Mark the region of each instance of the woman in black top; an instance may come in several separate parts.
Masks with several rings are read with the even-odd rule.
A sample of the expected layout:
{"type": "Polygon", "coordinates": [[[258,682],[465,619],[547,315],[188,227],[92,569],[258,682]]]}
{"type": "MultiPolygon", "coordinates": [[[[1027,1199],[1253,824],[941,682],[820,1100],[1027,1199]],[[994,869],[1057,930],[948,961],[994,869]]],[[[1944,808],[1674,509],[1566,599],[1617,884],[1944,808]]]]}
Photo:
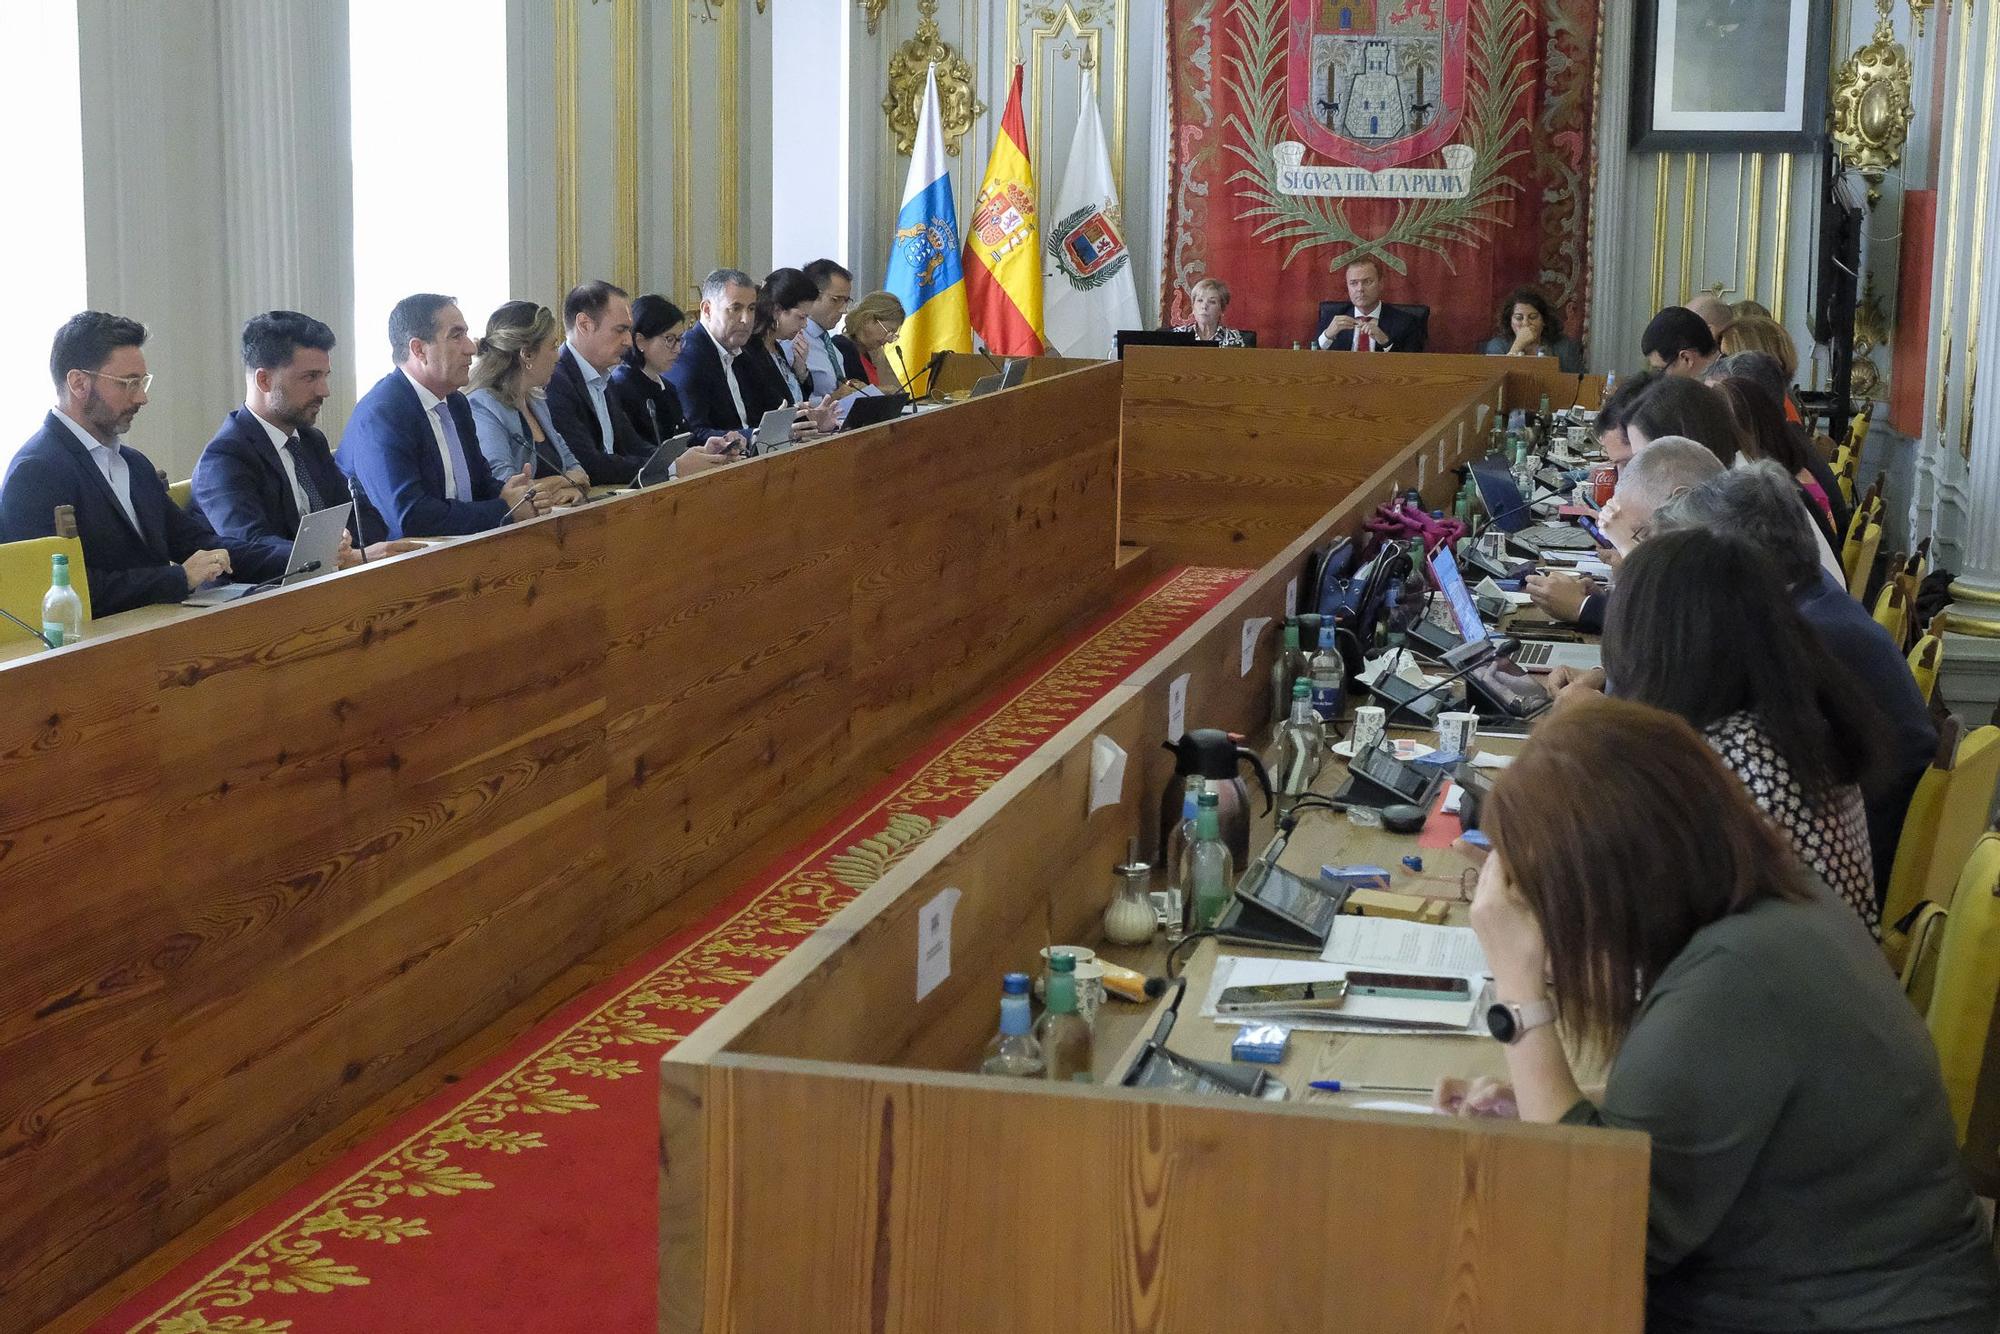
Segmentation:
{"type": "Polygon", "coordinates": [[[655,447],[685,430],[685,414],[676,391],[664,376],[677,357],[688,321],[683,311],[661,295],[647,294],[632,301],[632,331],[622,364],[612,371],[607,392],[610,399],[619,405],[637,430],[655,447]]]}
{"type": "Polygon", "coordinates": [[[779,268],[768,275],[758,294],[751,337],[734,366],[749,419],[753,425],[766,413],[780,406],[806,404],[810,397],[810,378],[806,371],[806,349],[800,337],[812,306],[819,298],[819,287],[798,268],[779,268]]]}

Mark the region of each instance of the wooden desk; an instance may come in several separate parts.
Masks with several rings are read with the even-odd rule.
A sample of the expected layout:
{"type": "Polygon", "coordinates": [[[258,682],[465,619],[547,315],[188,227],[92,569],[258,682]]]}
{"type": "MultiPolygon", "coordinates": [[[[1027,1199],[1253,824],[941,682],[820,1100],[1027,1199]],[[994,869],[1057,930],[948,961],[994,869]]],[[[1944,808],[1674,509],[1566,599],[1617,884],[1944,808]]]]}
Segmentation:
{"type": "MultiPolygon", "coordinates": [[[[1275,635],[1266,623],[1246,670],[1245,621],[1278,616],[1311,547],[1349,531],[1423,455],[1427,495],[1451,483],[1448,468],[1484,442],[1473,430],[1503,391],[1499,374],[1434,404],[1378,395],[1382,412],[1404,412],[1403,444],[1364,472],[1333,508],[1295,531],[1248,581],[1032,757],[1016,768],[673,1050],[662,1062],[661,1330],[682,1333],[810,1327],[1635,1331],[1641,1323],[1648,1148],[1642,1135],[1346,1110],[1314,1098],[1291,1104],[1206,1100],[1121,1088],[1050,1084],[967,1075],[993,1031],[1000,973],[1032,963],[1037,948],[1094,939],[1111,878],[1134,830],[1149,844],[1161,787],[1171,776],[1161,743],[1172,695],[1184,699],[1187,723],[1256,732],[1266,717],[1275,635]],[[957,890],[948,977],[912,1000],[921,910],[946,887],[957,890]],[[1091,754],[1100,735],[1130,757],[1119,799],[1091,811],[1091,754]]],[[[1220,379],[1204,389],[1218,414],[1253,439],[1291,419],[1291,408],[1268,409],[1257,384],[1232,401],[1220,379]]],[[[1371,1044],[1396,1042],[1400,1069],[1414,1068],[1405,1039],[1356,1038],[1326,1049],[1356,1078],[1390,1068],[1368,1056],[1371,1044]]],[[[1448,1038],[1448,1069],[1468,1070],[1498,1054],[1448,1038]]],[[[1180,1023],[1199,1045],[1226,1032],[1191,1012],[1180,1023]]],[[[1323,855],[1310,823],[1291,856],[1293,864],[1323,855]]],[[[1134,451],[1132,398],[1126,405],[1128,463],[1134,451]]]]}
{"type": "Polygon", "coordinates": [[[154,1247],[628,925],[688,893],[714,896],[713,872],[817,798],[886,762],[1114,596],[1118,366],[1102,365],[923,417],[899,421],[210,610],[168,608],[105,619],[81,645],[0,664],[0,1329],[34,1325],[154,1247]]]}

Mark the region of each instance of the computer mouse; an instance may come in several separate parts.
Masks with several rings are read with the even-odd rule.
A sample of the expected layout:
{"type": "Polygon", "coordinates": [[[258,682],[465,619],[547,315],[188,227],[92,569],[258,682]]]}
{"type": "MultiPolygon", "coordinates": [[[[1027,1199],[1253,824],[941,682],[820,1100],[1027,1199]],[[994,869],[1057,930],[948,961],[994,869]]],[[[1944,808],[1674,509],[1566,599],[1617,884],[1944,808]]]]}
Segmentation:
{"type": "Polygon", "coordinates": [[[1415,805],[1399,803],[1386,806],[1380,810],[1384,827],[1391,832],[1409,834],[1421,832],[1427,821],[1427,810],[1415,805]]]}

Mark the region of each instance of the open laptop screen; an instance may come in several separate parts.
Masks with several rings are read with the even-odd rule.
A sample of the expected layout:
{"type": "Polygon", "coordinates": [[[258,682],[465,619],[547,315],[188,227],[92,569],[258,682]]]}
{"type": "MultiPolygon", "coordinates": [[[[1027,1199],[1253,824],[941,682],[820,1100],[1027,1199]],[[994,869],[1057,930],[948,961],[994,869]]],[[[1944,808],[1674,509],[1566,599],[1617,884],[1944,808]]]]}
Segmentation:
{"type": "Polygon", "coordinates": [[[1518,533],[1532,524],[1530,507],[1515,481],[1506,458],[1495,455],[1473,461],[1470,466],[1475,485],[1494,525],[1508,533],[1518,533]]]}
{"type": "Polygon", "coordinates": [[[1440,545],[1430,558],[1432,572],[1450,607],[1462,638],[1468,643],[1482,642],[1489,634],[1449,546],[1440,545]]]}

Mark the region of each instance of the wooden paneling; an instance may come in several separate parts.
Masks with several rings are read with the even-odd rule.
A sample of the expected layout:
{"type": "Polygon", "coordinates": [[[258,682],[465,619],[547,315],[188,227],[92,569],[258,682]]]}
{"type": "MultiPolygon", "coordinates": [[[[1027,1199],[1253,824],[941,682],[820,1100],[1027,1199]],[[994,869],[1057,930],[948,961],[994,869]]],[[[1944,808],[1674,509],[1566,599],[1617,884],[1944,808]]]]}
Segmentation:
{"type": "Polygon", "coordinates": [[[1423,478],[1428,500],[1448,492],[1503,387],[1498,371],[1461,394],[1221,603],[934,835],[669,1054],[662,1065],[661,1329],[677,1334],[759,1329],[1278,1328],[1629,1330],[1640,1325],[1648,1158],[1643,1138],[1570,1129],[1381,1119],[1313,1104],[1219,1106],[1106,1089],[1054,1089],[963,1077],[992,1029],[997,977],[1052,939],[1094,941],[1116,862],[1134,828],[1148,844],[1172,760],[1162,749],[1171,683],[1187,676],[1187,722],[1255,733],[1265,721],[1275,628],[1265,626],[1247,674],[1240,656],[1245,619],[1281,616],[1287,586],[1317,542],[1352,530],[1383,495],[1423,478]],[[921,1001],[913,1001],[919,913],[945,887],[957,888],[950,976],[921,1001]],[[1120,799],[1087,815],[1091,747],[1104,734],[1131,756],[1120,799]]]}
{"type": "Polygon", "coordinates": [[[747,1057],[724,1057],[704,1067],[668,1065],[661,1096],[669,1125],[698,1103],[700,1130],[664,1140],[663,1231],[703,1208],[708,1240],[700,1269],[662,1266],[663,1331],[1125,1330],[1633,1331],[1641,1328],[1648,1146],[1641,1134],[1145,1096],[1134,1092],[747,1057]]]}
{"type": "Polygon", "coordinates": [[[1493,367],[1478,368],[1478,359],[1346,355],[1267,350],[1132,348],[1125,359],[1121,539],[1158,550],[1176,562],[1260,566],[1406,448],[1418,433],[1496,377],[1493,367]],[[1443,363],[1466,360],[1475,367],[1462,370],[1443,363]]]}
{"type": "Polygon", "coordinates": [[[60,1308],[470,1033],[626,925],[674,900],[755,840],[992,684],[1108,597],[1114,578],[1118,367],[1104,366],[982,400],[132,633],[103,621],[99,640],[0,666],[0,1328],[22,1327],[60,1308]]]}

